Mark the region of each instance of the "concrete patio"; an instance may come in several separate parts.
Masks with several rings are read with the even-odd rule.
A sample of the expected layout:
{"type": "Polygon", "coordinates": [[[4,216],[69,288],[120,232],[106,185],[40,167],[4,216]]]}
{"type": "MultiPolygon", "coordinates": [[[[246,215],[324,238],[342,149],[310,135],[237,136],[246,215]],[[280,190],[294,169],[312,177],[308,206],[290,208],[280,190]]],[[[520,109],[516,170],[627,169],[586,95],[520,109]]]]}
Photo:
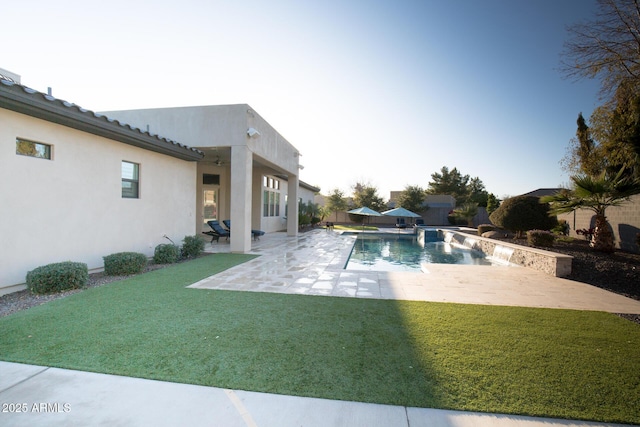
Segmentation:
{"type": "MultiPolygon", "coordinates": [[[[640,314],[640,302],[587,284],[554,277],[535,270],[521,267],[430,264],[425,272],[385,272],[348,270],[344,269],[355,241],[356,235],[322,230],[313,230],[292,238],[283,233],[270,233],[258,241],[253,241],[252,252],[261,256],[246,263],[195,283],[189,287],[199,289],[217,289],[347,297],[395,299],[476,304],[589,310],[633,314],[640,314]]],[[[229,252],[229,244],[222,242],[206,245],[209,252],[229,252]]],[[[393,229],[387,229],[387,233],[398,233],[393,229]]]]}

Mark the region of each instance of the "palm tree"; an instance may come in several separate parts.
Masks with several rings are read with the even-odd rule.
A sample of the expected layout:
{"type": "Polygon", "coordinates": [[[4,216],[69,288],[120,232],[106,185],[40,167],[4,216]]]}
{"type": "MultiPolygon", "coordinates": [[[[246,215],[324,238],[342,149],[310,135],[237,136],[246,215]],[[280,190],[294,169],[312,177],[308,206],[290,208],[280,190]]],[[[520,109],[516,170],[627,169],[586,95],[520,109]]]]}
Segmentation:
{"type": "Polygon", "coordinates": [[[473,227],[473,219],[478,212],[478,203],[466,203],[457,208],[453,211],[455,216],[466,220],[469,227],[473,227]]]}
{"type": "Polygon", "coordinates": [[[604,252],[614,252],[615,246],[612,231],[606,217],[606,209],[611,206],[618,206],[629,200],[630,196],[640,193],[640,182],[624,174],[624,167],[615,176],[609,175],[605,172],[596,177],[588,175],[578,175],[570,177],[575,187],[572,191],[564,190],[551,196],[541,197],[541,203],[550,203],[552,213],[556,214],[572,212],[577,209],[589,209],[595,213],[595,227],[590,244],[593,249],[604,252]]]}

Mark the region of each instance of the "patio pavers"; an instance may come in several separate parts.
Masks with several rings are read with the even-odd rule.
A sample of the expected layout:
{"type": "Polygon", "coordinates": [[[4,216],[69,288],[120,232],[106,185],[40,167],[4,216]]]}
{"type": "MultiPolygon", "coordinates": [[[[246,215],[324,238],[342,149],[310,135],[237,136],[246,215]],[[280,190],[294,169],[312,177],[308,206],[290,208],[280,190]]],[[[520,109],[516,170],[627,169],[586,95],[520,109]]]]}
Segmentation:
{"type": "MultiPolygon", "coordinates": [[[[356,237],[352,234],[314,230],[292,237],[282,233],[269,233],[259,241],[253,242],[252,252],[261,256],[246,263],[200,281],[189,287],[201,289],[217,289],[342,297],[375,298],[496,305],[557,308],[601,311],[634,314],[640,313],[640,302],[590,285],[551,276],[523,267],[463,265],[430,264],[425,272],[385,272],[344,270],[356,237]]],[[[207,245],[207,250],[213,252],[229,252],[229,245],[224,243],[207,245]]]]}

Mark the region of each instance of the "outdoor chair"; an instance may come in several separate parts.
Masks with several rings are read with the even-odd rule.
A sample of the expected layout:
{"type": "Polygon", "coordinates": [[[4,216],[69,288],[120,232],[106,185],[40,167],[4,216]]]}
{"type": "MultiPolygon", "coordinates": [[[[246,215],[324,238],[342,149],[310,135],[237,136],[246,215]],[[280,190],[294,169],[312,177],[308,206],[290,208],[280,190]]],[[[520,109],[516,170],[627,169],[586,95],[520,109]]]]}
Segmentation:
{"type": "Polygon", "coordinates": [[[415,223],[416,226],[424,225],[424,220],[421,218],[416,218],[415,223]]]}
{"type": "MultiPolygon", "coordinates": [[[[254,240],[259,240],[259,237],[265,234],[265,232],[261,230],[258,230],[252,229],[251,232],[254,240]]],[[[228,229],[230,233],[231,227],[230,220],[223,220],[223,223],[228,229]]]]}
{"type": "Polygon", "coordinates": [[[230,232],[223,229],[217,220],[211,220],[206,222],[212,230],[203,232],[201,233],[208,235],[212,237],[211,244],[214,240],[218,242],[220,237],[225,237],[229,240],[230,232]]]}
{"type": "Polygon", "coordinates": [[[396,227],[402,229],[406,228],[406,222],[404,218],[398,218],[396,222],[396,227]]]}

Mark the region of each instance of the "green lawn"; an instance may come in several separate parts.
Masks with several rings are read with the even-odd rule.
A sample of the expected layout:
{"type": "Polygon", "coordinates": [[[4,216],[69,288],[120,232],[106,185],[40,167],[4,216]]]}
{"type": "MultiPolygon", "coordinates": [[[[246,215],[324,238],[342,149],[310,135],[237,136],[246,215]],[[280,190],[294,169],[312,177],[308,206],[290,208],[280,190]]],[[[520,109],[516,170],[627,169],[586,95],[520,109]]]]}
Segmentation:
{"type": "Polygon", "coordinates": [[[363,225],[343,225],[337,224],[333,227],[337,232],[338,230],[345,231],[364,231],[375,231],[379,231],[378,227],[369,225],[365,225],[363,229],[363,225]]]}
{"type": "Polygon", "coordinates": [[[431,407],[640,424],[640,326],[607,313],[401,301],[375,300],[190,289],[184,286],[251,257],[244,255],[216,254],[86,291],[0,319],[0,360],[11,361],[236,389],[420,407],[431,407]]]}

